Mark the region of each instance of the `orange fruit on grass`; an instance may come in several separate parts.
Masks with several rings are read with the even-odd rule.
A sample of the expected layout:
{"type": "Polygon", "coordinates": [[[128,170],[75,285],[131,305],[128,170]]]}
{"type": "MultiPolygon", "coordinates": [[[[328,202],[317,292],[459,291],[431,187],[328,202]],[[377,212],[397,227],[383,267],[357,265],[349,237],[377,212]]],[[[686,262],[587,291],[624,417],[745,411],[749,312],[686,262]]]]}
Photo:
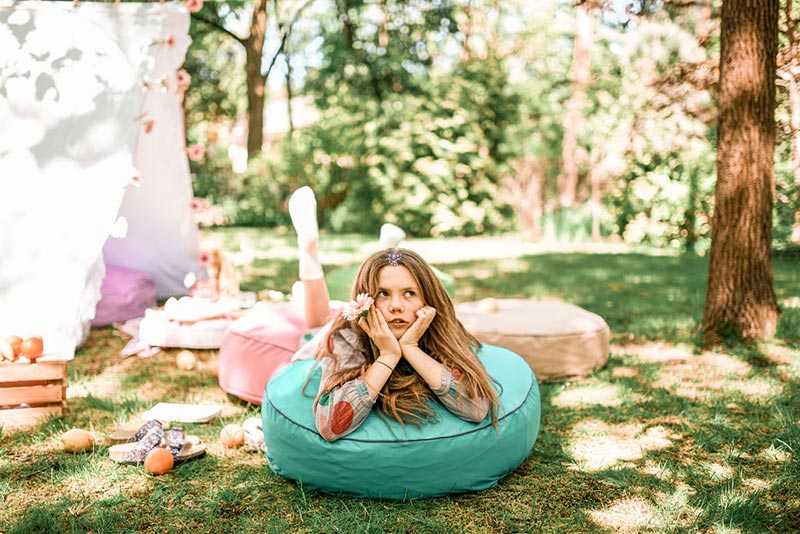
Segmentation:
{"type": "Polygon", "coordinates": [[[41,356],[43,352],[43,340],[41,336],[36,335],[27,338],[20,344],[20,351],[22,355],[26,357],[32,362],[41,356]]]}
{"type": "Polygon", "coordinates": [[[6,337],[6,341],[12,346],[15,356],[19,356],[21,351],[21,345],[23,341],[21,337],[14,335],[6,337]]]}
{"type": "Polygon", "coordinates": [[[231,424],[224,426],[220,433],[220,442],[227,448],[235,448],[243,444],[245,440],[244,431],[242,427],[236,424],[231,424]]]}
{"type": "Polygon", "coordinates": [[[170,471],[174,465],[174,458],[172,454],[164,448],[156,447],[148,453],[145,459],[144,466],[147,471],[153,474],[159,475],[170,471]]]}

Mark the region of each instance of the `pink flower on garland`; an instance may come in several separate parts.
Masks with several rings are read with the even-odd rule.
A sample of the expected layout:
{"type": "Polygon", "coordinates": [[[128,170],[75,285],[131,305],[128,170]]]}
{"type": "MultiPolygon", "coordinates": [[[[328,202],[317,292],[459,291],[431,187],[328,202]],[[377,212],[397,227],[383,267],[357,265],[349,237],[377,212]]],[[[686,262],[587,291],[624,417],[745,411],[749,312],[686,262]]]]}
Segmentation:
{"type": "Polygon", "coordinates": [[[203,158],[205,151],[204,145],[200,144],[196,144],[187,148],[187,152],[188,158],[192,161],[198,161],[203,158]]]}
{"type": "Polygon", "coordinates": [[[207,251],[201,251],[198,257],[198,262],[200,266],[205,267],[212,265],[212,254],[207,251]]]}
{"type": "Polygon", "coordinates": [[[203,4],[203,0],[184,0],[184,4],[190,12],[194,13],[199,12],[202,8],[203,4]]]}
{"type": "Polygon", "coordinates": [[[357,294],[357,298],[345,306],[342,312],[342,317],[350,321],[356,320],[360,317],[366,317],[367,312],[374,302],[373,298],[365,293],[357,294]]]}
{"type": "Polygon", "coordinates": [[[191,77],[188,72],[184,69],[179,69],[176,73],[176,80],[179,90],[185,91],[189,86],[191,82],[191,77]]]}

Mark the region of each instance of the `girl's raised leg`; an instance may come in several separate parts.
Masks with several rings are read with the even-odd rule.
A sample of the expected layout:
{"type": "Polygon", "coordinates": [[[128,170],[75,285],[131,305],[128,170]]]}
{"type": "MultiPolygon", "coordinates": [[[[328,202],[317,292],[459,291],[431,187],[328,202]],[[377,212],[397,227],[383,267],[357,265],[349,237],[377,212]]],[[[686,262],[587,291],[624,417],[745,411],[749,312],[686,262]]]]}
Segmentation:
{"type": "Polygon", "coordinates": [[[310,187],[304,186],[295,191],[289,199],[289,213],[298,237],[299,261],[299,277],[303,284],[306,325],[309,329],[322,326],[330,320],[329,294],[321,264],[319,260],[317,248],[318,240],[318,226],[316,214],[316,200],[313,192],[310,187]]]}

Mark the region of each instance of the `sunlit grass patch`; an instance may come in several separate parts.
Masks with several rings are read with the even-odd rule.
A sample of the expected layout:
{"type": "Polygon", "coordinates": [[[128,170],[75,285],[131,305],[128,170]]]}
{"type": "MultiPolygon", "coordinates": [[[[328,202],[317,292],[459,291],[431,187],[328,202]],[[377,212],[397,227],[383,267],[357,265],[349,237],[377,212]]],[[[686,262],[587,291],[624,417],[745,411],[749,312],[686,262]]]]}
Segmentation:
{"type": "Polygon", "coordinates": [[[694,491],[680,483],[676,488],[668,492],[659,491],[654,493],[649,500],[641,497],[618,500],[606,507],[590,511],[589,515],[595,523],[602,527],[618,533],[660,532],[677,531],[694,526],[702,512],[701,508],[691,505],[691,501],[694,491]]]}
{"type": "Polygon", "coordinates": [[[784,463],[790,461],[793,456],[793,452],[789,449],[785,443],[773,443],[759,454],[760,458],[768,462],[779,463],[784,463]]]}
{"type": "Polygon", "coordinates": [[[589,512],[589,517],[600,526],[624,534],[630,534],[638,532],[652,524],[657,515],[654,505],[641,498],[620,500],[601,510],[593,510],[589,512]]]}
{"type": "Polygon", "coordinates": [[[553,398],[551,402],[554,406],[561,407],[571,406],[575,407],[583,405],[597,405],[609,407],[622,405],[620,386],[615,385],[598,383],[590,383],[585,385],[580,385],[564,390],[553,398]]]}
{"type": "Polygon", "coordinates": [[[633,378],[639,375],[639,370],[635,368],[631,367],[615,367],[612,372],[612,378],[633,378]]]}
{"type": "Polygon", "coordinates": [[[684,347],[668,347],[662,345],[646,347],[625,347],[626,351],[647,362],[657,362],[663,367],[659,377],[652,386],[663,388],[679,396],[694,400],[709,400],[724,390],[736,391],[754,396],[769,397],[777,392],[766,379],[744,380],[752,371],[752,366],[735,357],[725,354],[709,352],[698,354],[692,354],[684,347]]]}
{"type": "Polygon", "coordinates": [[[740,379],[727,379],[722,386],[723,391],[729,391],[738,393],[748,398],[754,402],[760,402],[767,403],[771,401],[774,396],[780,394],[782,386],[773,379],[765,378],[751,378],[750,380],[744,381],[740,379]]]}
{"type": "Polygon", "coordinates": [[[733,468],[729,465],[724,465],[719,463],[703,461],[698,462],[698,467],[703,470],[711,480],[715,481],[729,479],[734,476],[733,468]]]}
{"type": "Polygon", "coordinates": [[[612,425],[596,420],[584,420],[576,424],[572,432],[572,437],[567,447],[568,451],[576,462],[579,469],[587,471],[596,471],[613,466],[620,462],[633,462],[642,459],[646,452],[669,447],[678,436],[661,426],[656,426],[645,429],[641,424],[635,423],[612,425]]]}

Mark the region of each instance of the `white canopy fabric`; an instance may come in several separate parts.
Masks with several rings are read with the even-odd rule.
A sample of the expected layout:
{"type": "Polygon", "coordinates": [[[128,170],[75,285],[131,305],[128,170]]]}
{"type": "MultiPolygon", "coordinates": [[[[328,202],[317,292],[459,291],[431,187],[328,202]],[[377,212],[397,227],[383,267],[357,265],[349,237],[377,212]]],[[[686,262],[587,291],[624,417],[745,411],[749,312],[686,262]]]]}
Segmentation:
{"type": "MultiPolygon", "coordinates": [[[[137,138],[145,141],[136,153],[139,159],[172,161],[182,157],[183,167],[175,163],[162,163],[163,171],[152,179],[167,179],[166,172],[180,172],[184,197],[173,201],[173,208],[188,215],[190,191],[184,146],[182,125],[172,127],[172,136],[180,129],[181,140],[155,148],[143,135],[142,104],[150,104],[153,93],[143,84],[158,75],[162,57],[169,54],[169,66],[186,53],[189,14],[182,4],[111,4],[56,2],[11,2],[0,0],[0,336],[42,334],[48,359],[70,359],[86,335],[98,301],[104,270],[102,250],[133,176],[141,175],[143,187],[151,178],[136,169],[133,156],[137,138]],[[171,31],[175,44],[169,45],[171,31]]],[[[185,231],[188,244],[181,244],[180,255],[196,257],[196,229],[192,245],[190,229],[185,231]]],[[[147,116],[157,118],[161,111],[154,108],[147,116]]],[[[167,231],[158,228],[154,240],[167,231]]],[[[194,265],[186,259],[187,271],[194,265]]],[[[151,134],[157,134],[156,123],[151,134]]]]}
{"type": "Polygon", "coordinates": [[[174,37],[174,45],[155,47],[155,67],[150,76],[150,82],[154,89],[147,92],[142,110],[144,120],[153,120],[152,129],[149,134],[139,136],[134,155],[134,161],[143,178],[139,187],[128,188],[118,213],[127,223],[127,235],[123,238],[110,238],[104,247],[105,263],[147,273],[154,279],[159,299],[188,293],[183,281],[187,273],[194,271],[199,253],[198,230],[191,210],[192,188],[186,151],[181,89],[179,89],[176,73],[183,63],[190,41],[188,35],[190,18],[184,12],[173,9],[166,13],[165,31],[161,34],[174,37]]]}

